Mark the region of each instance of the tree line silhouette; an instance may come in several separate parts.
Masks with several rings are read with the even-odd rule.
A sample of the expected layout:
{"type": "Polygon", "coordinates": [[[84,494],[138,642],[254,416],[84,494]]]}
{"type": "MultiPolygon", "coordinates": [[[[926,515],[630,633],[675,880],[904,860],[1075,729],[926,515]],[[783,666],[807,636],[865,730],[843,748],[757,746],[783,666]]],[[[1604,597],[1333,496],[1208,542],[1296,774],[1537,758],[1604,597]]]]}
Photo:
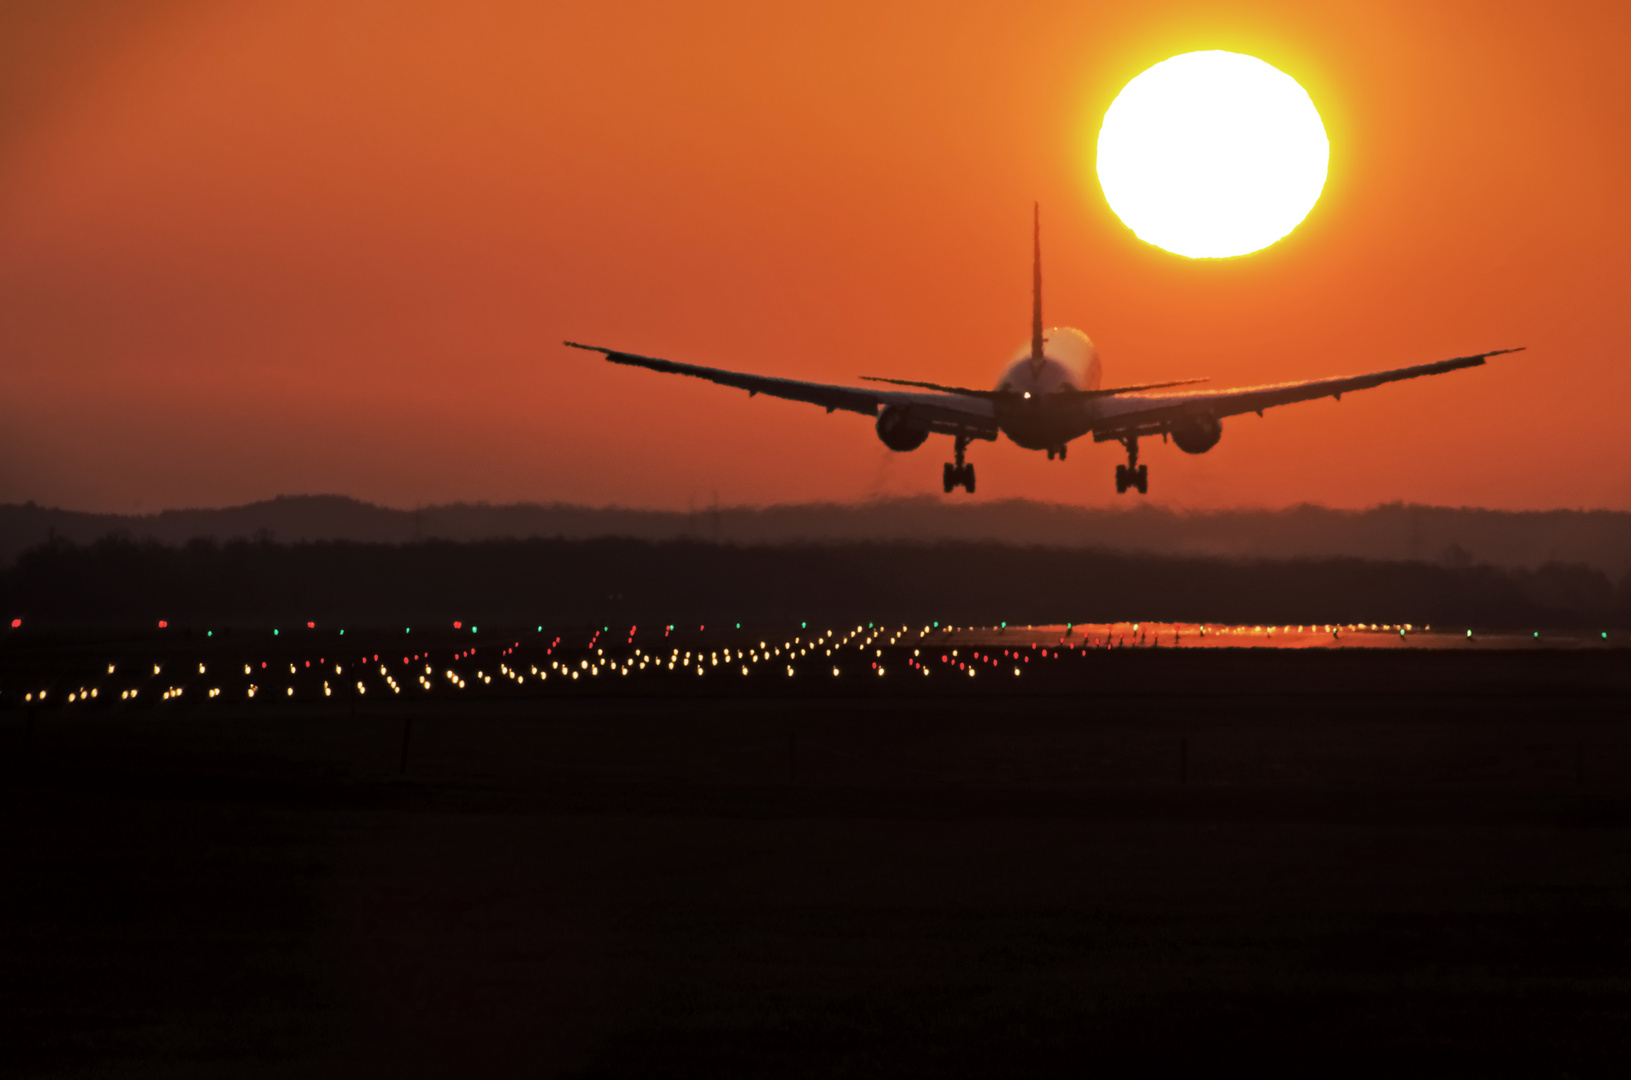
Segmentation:
{"type": "Polygon", "coordinates": [[[1595,568],[1553,563],[1535,569],[1354,559],[1226,560],[972,542],[857,542],[735,546],[690,540],[546,539],[400,543],[231,541],[198,540],[176,547],[112,536],[83,546],[60,539],[29,549],[0,574],[0,600],[7,620],[20,617],[32,626],[189,624],[254,625],[316,621],[329,625],[381,626],[457,619],[494,624],[607,622],[632,623],[931,621],[960,624],[1131,621],[1201,621],[1259,624],[1388,622],[1503,629],[1631,626],[1631,580],[1616,584],[1595,568]]]}

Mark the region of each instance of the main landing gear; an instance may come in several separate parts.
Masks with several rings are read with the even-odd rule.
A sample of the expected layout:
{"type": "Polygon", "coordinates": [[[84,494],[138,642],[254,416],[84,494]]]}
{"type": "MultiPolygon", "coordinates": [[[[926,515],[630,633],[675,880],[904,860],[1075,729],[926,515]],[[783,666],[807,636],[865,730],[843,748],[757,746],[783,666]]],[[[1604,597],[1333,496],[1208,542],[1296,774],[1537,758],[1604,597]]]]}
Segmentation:
{"type": "Polygon", "coordinates": [[[1148,486],[1147,466],[1138,465],[1138,436],[1132,435],[1121,440],[1126,448],[1128,455],[1128,464],[1116,466],[1116,485],[1118,494],[1124,493],[1130,488],[1136,488],[1140,494],[1147,494],[1148,486]]]}
{"type": "Polygon", "coordinates": [[[969,495],[974,493],[976,484],[974,465],[965,463],[964,457],[968,439],[962,436],[956,436],[954,446],[955,464],[948,463],[943,466],[943,491],[948,494],[961,485],[969,495]]]}

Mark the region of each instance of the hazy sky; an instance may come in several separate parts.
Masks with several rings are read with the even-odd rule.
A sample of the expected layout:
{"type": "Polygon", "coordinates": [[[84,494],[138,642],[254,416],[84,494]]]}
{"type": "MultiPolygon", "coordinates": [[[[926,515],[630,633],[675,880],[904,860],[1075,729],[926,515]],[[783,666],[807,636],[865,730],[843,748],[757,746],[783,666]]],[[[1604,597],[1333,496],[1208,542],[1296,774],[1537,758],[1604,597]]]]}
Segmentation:
{"type": "MultiPolygon", "coordinates": [[[[1516,2],[1212,3],[744,3],[48,2],[0,5],[0,499],[112,510],[234,503],[283,493],[338,492],[395,505],[462,499],[571,501],[676,507],[937,492],[947,438],[905,455],[884,449],[866,419],[601,362],[558,345],[566,337],[679,359],[832,382],[873,374],[984,386],[1028,335],[1030,202],[1043,203],[1047,322],[1081,326],[1099,343],[1109,385],[1206,375],[1223,385],[1345,374],[1520,344],[1531,350],[1485,368],[1227,421],[1220,446],[1200,458],[1150,446],[1151,502],[1192,507],[1405,501],[1521,508],[1631,505],[1631,213],[1630,9],[1625,5],[1516,2]],[[1191,262],[1140,243],[1108,210],[1094,175],[1093,144],[1103,112],[1126,80],[1163,57],[1203,47],[1251,52],[1299,79],[1320,109],[1331,140],[1331,179],[1312,215],[1281,244],[1240,260],[1191,262]]],[[[980,495],[1111,505],[1118,447],[1079,442],[1063,465],[1003,442],[975,446],[980,495]]]]}

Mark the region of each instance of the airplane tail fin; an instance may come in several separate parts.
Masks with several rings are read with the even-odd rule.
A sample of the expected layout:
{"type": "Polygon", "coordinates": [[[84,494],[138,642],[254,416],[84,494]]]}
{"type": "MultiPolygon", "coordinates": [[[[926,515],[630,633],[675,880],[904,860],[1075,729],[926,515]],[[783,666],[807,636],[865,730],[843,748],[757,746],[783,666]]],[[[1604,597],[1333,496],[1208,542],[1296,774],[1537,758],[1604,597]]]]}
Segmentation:
{"type": "Polygon", "coordinates": [[[1035,364],[1040,364],[1044,357],[1043,345],[1042,298],[1042,285],[1040,239],[1040,210],[1038,202],[1034,206],[1033,229],[1034,250],[1033,269],[1033,292],[1031,361],[1035,364]]]}

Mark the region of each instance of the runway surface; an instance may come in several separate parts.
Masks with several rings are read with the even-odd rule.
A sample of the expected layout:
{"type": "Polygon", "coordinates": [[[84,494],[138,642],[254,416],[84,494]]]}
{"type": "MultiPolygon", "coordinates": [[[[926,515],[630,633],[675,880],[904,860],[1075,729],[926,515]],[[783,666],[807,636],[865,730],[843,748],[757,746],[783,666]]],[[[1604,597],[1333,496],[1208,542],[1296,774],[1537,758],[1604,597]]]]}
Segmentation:
{"type": "Polygon", "coordinates": [[[334,636],[80,636],[11,644],[0,667],[0,744],[6,765],[0,847],[7,852],[0,1040],[21,1075],[935,1076],[1146,1074],[1223,1066],[1333,1074],[1593,1075],[1624,1070],[1631,1047],[1631,729],[1631,651],[1582,636],[1514,649],[1444,633],[1440,648],[1399,648],[1397,632],[1344,630],[1342,648],[1192,648],[1187,627],[1031,629],[835,628],[772,640],[743,628],[583,634],[423,636],[407,662],[382,650],[400,637],[358,633],[338,675],[306,670],[336,662],[334,636]],[[46,705],[14,698],[24,676],[47,688],[46,705]]]}

